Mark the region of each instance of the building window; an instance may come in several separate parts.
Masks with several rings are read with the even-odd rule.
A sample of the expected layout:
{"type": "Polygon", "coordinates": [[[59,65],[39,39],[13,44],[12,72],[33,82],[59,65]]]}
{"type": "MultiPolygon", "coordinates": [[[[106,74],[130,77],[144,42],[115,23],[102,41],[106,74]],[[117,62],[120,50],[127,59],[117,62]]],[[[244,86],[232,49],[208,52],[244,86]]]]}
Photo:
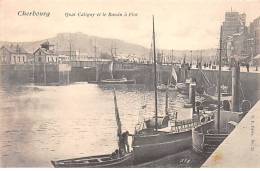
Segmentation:
{"type": "Polygon", "coordinates": [[[18,56],[18,62],[20,62],[20,56],[18,56]]]}
{"type": "Polygon", "coordinates": [[[25,62],[25,57],[23,55],[23,62],[25,62]]]}
{"type": "Polygon", "coordinates": [[[49,57],[47,57],[47,61],[49,62],[49,57]]]}
{"type": "Polygon", "coordinates": [[[38,57],[38,61],[41,62],[42,61],[41,57],[38,57]]]}
{"type": "Polygon", "coordinates": [[[14,62],[16,62],[16,56],[14,56],[14,62]]]}
{"type": "Polygon", "coordinates": [[[41,51],[39,51],[39,55],[41,55],[41,51]]]}

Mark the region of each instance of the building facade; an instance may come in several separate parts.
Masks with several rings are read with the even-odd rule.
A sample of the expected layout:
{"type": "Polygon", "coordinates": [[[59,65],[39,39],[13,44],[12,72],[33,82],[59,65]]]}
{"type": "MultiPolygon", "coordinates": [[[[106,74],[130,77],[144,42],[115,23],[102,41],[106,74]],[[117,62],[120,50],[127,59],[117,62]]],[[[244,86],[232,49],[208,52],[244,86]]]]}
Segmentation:
{"type": "Polygon", "coordinates": [[[43,43],[42,43],[40,48],[39,48],[33,53],[34,57],[34,62],[37,63],[57,63],[58,61],[58,56],[54,51],[54,45],[49,44],[49,42],[47,41],[43,43]]]}
{"type": "Polygon", "coordinates": [[[0,49],[0,63],[3,64],[24,64],[28,62],[28,55],[27,51],[23,50],[25,49],[23,48],[17,44],[16,46],[11,44],[12,45],[3,45],[0,49]]]}
{"type": "Polygon", "coordinates": [[[225,15],[225,22],[223,22],[223,29],[222,40],[225,40],[228,36],[232,36],[234,33],[238,33],[242,31],[245,26],[246,20],[246,15],[245,13],[241,14],[238,13],[240,12],[233,12],[231,9],[231,12],[226,12],[225,15]]]}
{"type": "Polygon", "coordinates": [[[253,29],[252,27],[252,32],[254,40],[254,49],[253,47],[254,51],[253,49],[254,56],[258,56],[256,55],[260,54],[260,16],[254,20],[252,25],[253,29]]]}
{"type": "Polygon", "coordinates": [[[222,38],[223,44],[222,48],[223,50],[223,55],[226,59],[226,62],[229,63],[234,60],[248,63],[252,63],[253,59],[253,57],[259,54],[260,45],[259,44],[260,28],[259,24],[260,20],[260,16],[252,22],[251,22],[247,28],[246,23],[246,15],[245,13],[241,14],[238,13],[240,12],[233,12],[231,9],[231,12],[226,12],[225,15],[225,22],[223,22],[222,38]]]}

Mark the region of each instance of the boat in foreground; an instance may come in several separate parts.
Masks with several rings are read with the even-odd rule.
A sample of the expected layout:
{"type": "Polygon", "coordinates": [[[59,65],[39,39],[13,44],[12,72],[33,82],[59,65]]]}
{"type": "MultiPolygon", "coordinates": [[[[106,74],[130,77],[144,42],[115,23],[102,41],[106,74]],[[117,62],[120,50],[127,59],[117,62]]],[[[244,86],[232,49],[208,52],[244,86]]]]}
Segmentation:
{"type": "Polygon", "coordinates": [[[189,130],[178,132],[171,132],[148,130],[142,135],[138,135],[134,136],[132,147],[133,147],[134,164],[144,163],[150,161],[154,160],[183,151],[187,149],[191,148],[192,140],[192,133],[190,128],[189,130]]]}
{"type": "Polygon", "coordinates": [[[66,160],[51,161],[54,167],[59,168],[69,168],[88,167],[92,168],[92,167],[96,168],[109,167],[127,167],[132,166],[133,162],[132,154],[131,152],[125,153],[122,148],[122,142],[121,138],[122,132],[121,127],[121,123],[118,110],[115,89],[114,90],[114,96],[115,114],[117,126],[118,146],[117,150],[111,154],[103,155],[92,156],[79,158],[65,159],[66,160]]]}
{"type": "Polygon", "coordinates": [[[82,168],[86,167],[95,168],[114,167],[124,167],[131,166],[132,164],[132,153],[126,153],[124,156],[116,158],[112,158],[111,155],[112,154],[94,156],[84,157],[80,158],[68,159],[56,161],[51,161],[51,162],[55,168],[78,168],[82,167],[82,168]]]}

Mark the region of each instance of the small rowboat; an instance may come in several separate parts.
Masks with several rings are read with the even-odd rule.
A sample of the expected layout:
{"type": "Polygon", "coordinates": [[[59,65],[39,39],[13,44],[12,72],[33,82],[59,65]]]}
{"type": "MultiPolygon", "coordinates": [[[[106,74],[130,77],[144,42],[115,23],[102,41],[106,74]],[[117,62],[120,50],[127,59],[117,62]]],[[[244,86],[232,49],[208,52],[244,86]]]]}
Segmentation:
{"type": "Polygon", "coordinates": [[[92,168],[97,168],[114,167],[127,167],[132,166],[133,159],[132,158],[132,153],[126,153],[124,156],[116,158],[111,158],[111,155],[104,155],[92,156],[80,158],[68,159],[56,161],[51,161],[51,162],[55,168],[85,168],[83,167],[92,168]]]}
{"type": "MultiPolygon", "coordinates": [[[[51,161],[51,162],[55,168],[71,168],[90,167],[94,168],[113,167],[127,167],[132,166],[133,162],[133,157],[132,153],[126,153],[124,154],[116,157],[112,157],[112,154],[93,156],[78,158],[68,159],[56,161],[51,161]]],[[[121,149],[120,144],[119,137],[121,134],[121,123],[118,110],[116,97],[115,88],[114,91],[114,95],[115,113],[117,125],[118,144],[119,150],[121,149]]]]}
{"type": "Polygon", "coordinates": [[[121,78],[123,79],[110,79],[102,80],[98,83],[103,84],[136,84],[136,80],[128,80],[125,78],[121,78]]]}

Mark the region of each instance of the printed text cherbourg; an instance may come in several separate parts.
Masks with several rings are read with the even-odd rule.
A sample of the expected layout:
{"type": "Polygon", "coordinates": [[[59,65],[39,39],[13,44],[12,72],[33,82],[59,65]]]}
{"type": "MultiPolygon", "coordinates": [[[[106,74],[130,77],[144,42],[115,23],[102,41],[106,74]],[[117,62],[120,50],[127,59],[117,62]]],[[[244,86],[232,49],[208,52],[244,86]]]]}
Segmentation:
{"type": "Polygon", "coordinates": [[[50,16],[50,12],[44,12],[30,11],[31,12],[23,11],[18,11],[18,16],[38,16],[49,17],[50,16]]]}

